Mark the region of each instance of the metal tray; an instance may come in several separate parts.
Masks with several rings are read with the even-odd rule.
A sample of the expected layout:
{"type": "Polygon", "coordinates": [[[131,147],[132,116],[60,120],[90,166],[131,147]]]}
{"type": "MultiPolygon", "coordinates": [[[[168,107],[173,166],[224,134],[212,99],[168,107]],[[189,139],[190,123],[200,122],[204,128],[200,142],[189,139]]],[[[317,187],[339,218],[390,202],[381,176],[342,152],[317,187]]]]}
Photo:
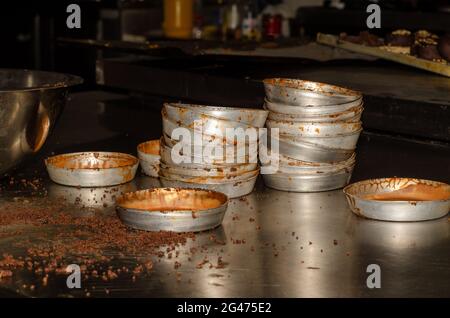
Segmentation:
{"type": "Polygon", "coordinates": [[[240,181],[232,182],[225,182],[213,184],[211,183],[193,183],[174,180],[169,179],[163,176],[160,176],[161,183],[165,187],[174,187],[193,188],[197,188],[211,190],[221,192],[225,194],[230,198],[235,198],[250,194],[253,190],[258,176],[255,176],[249,179],[240,181]]]}
{"type": "Polygon", "coordinates": [[[285,174],[281,173],[269,174],[264,174],[263,177],[265,185],[271,188],[278,190],[292,192],[317,192],[333,190],[341,188],[347,185],[351,177],[352,172],[352,168],[344,169],[332,174],[318,174],[314,175],[310,174],[301,175],[297,174],[285,174]]]}
{"type": "Polygon", "coordinates": [[[228,206],[228,199],[225,194],[209,190],[197,189],[165,188],[157,188],[153,189],[127,193],[121,196],[116,200],[118,216],[125,225],[139,230],[154,231],[193,232],[203,231],[215,228],[221,224],[228,206]]]}
{"type": "Polygon", "coordinates": [[[47,158],[45,161],[46,166],[51,180],[59,184],[70,186],[89,187],[103,187],[116,185],[126,183],[134,179],[139,163],[137,158],[128,154],[112,152],[79,152],[75,153],[63,154],[47,158]]]}
{"type": "Polygon", "coordinates": [[[270,101],[282,103],[290,105],[309,106],[322,106],[349,103],[361,98],[361,93],[348,89],[328,84],[303,80],[282,78],[273,78],[269,79],[265,79],[264,83],[266,95],[270,101]]]}
{"type": "Polygon", "coordinates": [[[139,158],[142,171],[147,175],[153,177],[158,177],[160,166],[160,159],[161,161],[160,152],[160,139],[156,140],[152,140],[139,144],[137,147],[138,158],[139,158]]]}
{"type": "Polygon", "coordinates": [[[343,189],[352,212],[360,216],[372,219],[388,221],[421,221],[435,219],[447,215],[450,209],[450,185],[444,183],[428,180],[408,178],[384,178],[361,181],[350,185],[343,189]]]}

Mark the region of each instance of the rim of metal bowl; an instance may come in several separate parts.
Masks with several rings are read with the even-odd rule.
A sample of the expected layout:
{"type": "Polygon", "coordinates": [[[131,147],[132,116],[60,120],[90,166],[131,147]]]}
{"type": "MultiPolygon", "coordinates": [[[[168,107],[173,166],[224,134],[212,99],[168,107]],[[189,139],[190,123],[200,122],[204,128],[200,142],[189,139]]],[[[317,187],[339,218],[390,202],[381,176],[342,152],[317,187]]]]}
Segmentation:
{"type": "Polygon", "coordinates": [[[356,97],[355,100],[362,96],[361,92],[344,87],[326,83],[308,80],[299,79],[291,78],[267,78],[263,80],[264,84],[285,88],[298,89],[314,92],[326,96],[334,96],[339,95],[347,97],[356,97]],[[326,91],[322,89],[316,91],[310,86],[316,86],[329,88],[332,92],[326,91]]]}
{"type": "MultiPolygon", "coordinates": [[[[163,103],[174,107],[187,109],[192,110],[196,112],[209,111],[222,111],[226,112],[243,111],[251,113],[258,113],[262,114],[267,113],[267,111],[263,109],[247,108],[242,107],[226,106],[211,105],[199,104],[194,104],[175,102],[176,103],[166,102],[168,103],[163,103]]],[[[213,115],[209,115],[209,116],[214,117],[213,115]]]]}
{"type": "Polygon", "coordinates": [[[6,88],[2,88],[0,85],[0,93],[6,92],[27,91],[46,90],[50,89],[65,88],[82,84],[84,82],[83,78],[75,75],[64,73],[43,71],[37,70],[22,69],[18,69],[0,68],[0,74],[10,72],[23,73],[24,75],[33,73],[38,74],[45,76],[49,79],[53,79],[52,83],[35,86],[28,87],[6,88]],[[54,77],[56,76],[60,76],[62,80],[57,81],[54,77]]]}

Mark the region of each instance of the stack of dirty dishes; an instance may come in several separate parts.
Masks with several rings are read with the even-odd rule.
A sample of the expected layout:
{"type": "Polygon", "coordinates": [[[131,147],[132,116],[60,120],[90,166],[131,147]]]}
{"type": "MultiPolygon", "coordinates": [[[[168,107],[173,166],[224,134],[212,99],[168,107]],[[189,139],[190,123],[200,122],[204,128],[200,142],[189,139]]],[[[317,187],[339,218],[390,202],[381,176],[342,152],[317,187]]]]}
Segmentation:
{"type": "Polygon", "coordinates": [[[279,164],[274,174],[263,174],[265,184],[269,187],[284,191],[303,192],[325,191],[340,188],[348,184],[355,164],[355,148],[362,129],[362,124],[360,120],[363,109],[362,95],[358,92],[344,88],[322,83],[291,79],[274,78],[264,80],[266,94],[265,107],[269,112],[268,119],[266,125],[271,135],[269,139],[274,146],[273,148],[269,142],[266,150],[260,145],[260,157],[263,164],[269,159],[264,157],[265,150],[272,156],[278,154],[279,164]],[[271,128],[278,128],[279,135],[277,138],[271,128]],[[278,145],[278,151],[273,150],[278,145]]]}
{"type": "Polygon", "coordinates": [[[162,185],[166,187],[176,187],[208,189],[224,193],[230,198],[240,197],[249,193],[253,190],[259,171],[257,155],[258,145],[258,128],[263,127],[269,111],[241,108],[196,105],[177,103],[166,103],[162,109],[163,135],[161,139],[161,156],[160,177],[162,185]]]}

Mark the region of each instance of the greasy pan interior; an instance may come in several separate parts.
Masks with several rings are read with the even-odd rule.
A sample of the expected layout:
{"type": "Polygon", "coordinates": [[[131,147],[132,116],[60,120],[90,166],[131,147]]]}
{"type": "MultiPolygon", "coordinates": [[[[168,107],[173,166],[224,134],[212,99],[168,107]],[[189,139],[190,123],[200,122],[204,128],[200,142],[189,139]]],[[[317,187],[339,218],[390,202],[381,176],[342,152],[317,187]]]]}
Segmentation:
{"type": "Polygon", "coordinates": [[[408,178],[387,178],[383,179],[376,179],[363,181],[350,185],[344,189],[345,193],[367,200],[384,201],[441,201],[450,200],[450,185],[443,183],[433,181],[408,178]]]}
{"type": "Polygon", "coordinates": [[[130,166],[135,164],[139,161],[135,157],[127,154],[111,152],[81,152],[77,153],[57,155],[46,159],[46,164],[51,165],[57,168],[66,169],[106,169],[130,166]]]}
{"type": "Polygon", "coordinates": [[[228,199],[226,195],[222,193],[214,191],[198,189],[168,188],[156,188],[153,189],[127,193],[117,199],[116,204],[122,208],[146,211],[199,211],[215,209],[227,204],[228,199]]]}
{"type": "Polygon", "coordinates": [[[138,145],[138,151],[142,152],[146,154],[154,155],[159,156],[160,154],[160,140],[158,139],[156,140],[152,140],[145,142],[142,143],[138,145]]]}

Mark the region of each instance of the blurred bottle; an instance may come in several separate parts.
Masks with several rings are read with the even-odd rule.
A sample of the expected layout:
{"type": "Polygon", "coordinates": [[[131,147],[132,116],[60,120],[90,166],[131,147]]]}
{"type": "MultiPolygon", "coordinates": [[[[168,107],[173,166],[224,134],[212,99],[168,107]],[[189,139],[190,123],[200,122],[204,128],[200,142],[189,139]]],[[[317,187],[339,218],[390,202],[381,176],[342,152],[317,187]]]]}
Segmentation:
{"type": "Polygon", "coordinates": [[[193,13],[193,0],[164,0],[164,22],[163,27],[165,36],[169,38],[187,39],[192,38],[193,22],[194,18],[193,13]]]}
{"type": "Polygon", "coordinates": [[[236,0],[231,2],[227,9],[225,22],[226,26],[225,36],[225,40],[229,40],[240,39],[241,37],[241,15],[239,6],[239,2],[236,0]]]}
{"type": "Polygon", "coordinates": [[[195,39],[201,39],[203,38],[203,34],[204,20],[202,9],[202,0],[194,0],[194,20],[192,33],[192,37],[195,39]]]}
{"type": "Polygon", "coordinates": [[[282,15],[278,14],[267,14],[263,16],[263,18],[264,38],[268,40],[273,40],[277,39],[281,36],[282,32],[282,23],[283,19],[282,15]]]}
{"type": "Polygon", "coordinates": [[[258,14],[257,10],[257,6],[255,2],[250,0],[244,7],[244,13],[242,23],[242,38],[248,40],[257,40],[258,38],[258,20],[257,16],[258,14]]]}

